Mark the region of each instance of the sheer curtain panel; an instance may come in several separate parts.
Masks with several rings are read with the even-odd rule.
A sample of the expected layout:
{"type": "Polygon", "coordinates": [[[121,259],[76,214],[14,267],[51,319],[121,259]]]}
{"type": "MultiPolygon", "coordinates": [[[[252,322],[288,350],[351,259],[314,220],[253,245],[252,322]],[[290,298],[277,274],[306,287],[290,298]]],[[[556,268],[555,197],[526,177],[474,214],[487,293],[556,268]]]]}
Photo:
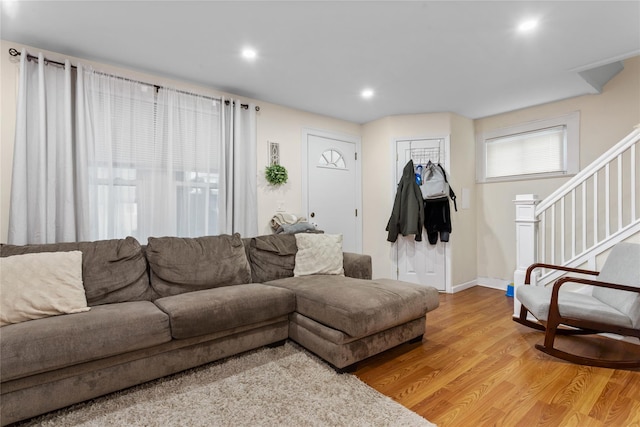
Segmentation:
{"type": "Polygon", "coordinates": [[[221,133],[221,101],[192,94],[164,88],[160,88],[158,92],[154,164],[152,168],[155,172],[152,187],[144,194],[157,199],[155,203],[143,197],[146,202],[141,205],[152,210],[143,215],[150,218],[153,229],[148,231],[149,235],[174,235],[191,237],[218,234],[218,180],[221,133]]]}
{"type": "Polygon", "coordinates": [[[72,74],[69,60],[65,61],[65,67],[46,65],[43,55],[39,54],[37,62],[28,60],[27,52],[23,50],[21,55],[15,141],[10,204],[8,242],[21,245],[71,241],[76,241],[76,223],[74,184],[73,141],[72,74]]]}
{"type": "Polygon", "coordinates": [[[220,101],[170,89],[160,88],[80,68],[79,70],[78,111],[82,111],[78,118],[78,129],[86,144],[80,154],[86,158],[79,161],[87,165],[87,185],[82,190],[82,197],[88,209],[91,239],[106,239],[131,235],[145,242],[148,236],[175,236],[192,237],[217,234],[218,208],[218,169],[221,134],[220,101]]]}
{"type": "Polygon", "coordinates": [[[78,65],[77,127],[81,146],[78,152],[78,167],[86,175],[83,186],[79,194],[79,200],[84,208],[84,231],[89,233],[88,240],[119,238],[130,236],[146,240],[147,235],[140,225],[147,223],[141,220],[139,200],[148,185],[150,168],[154,153],[155,87],[104,74],[78,65]]]}
{"type": "Polygon", "coordinates": [[[220,216],[219,226],[220,232],[229,234],[237,232],[246,237],[256,236],[258,232],[257,215],[257,183],[256,122],[255,105],[249,104],[247,108],[242,108],[240,101],[230,99],[223,107],[223,126],[222,149],[220,161],[220,193],[219,208],[224,214],[220,216]]]}
{"type": "Polygon", "coordinates": [[[192,237],[238,232],[245,236],[257,235],[256,144],[255,106],[243,109],[239,102],[224,104],[223,100],[156,86],[100,72],[79,64],[73,73],[68,60],[64,68],[48,64],[41,54],[36,64],[22,51],[9,228],[9,243],[21,244],[111,239],[133,236],[143,242],[150,236],[173,236],[192,237]]]}

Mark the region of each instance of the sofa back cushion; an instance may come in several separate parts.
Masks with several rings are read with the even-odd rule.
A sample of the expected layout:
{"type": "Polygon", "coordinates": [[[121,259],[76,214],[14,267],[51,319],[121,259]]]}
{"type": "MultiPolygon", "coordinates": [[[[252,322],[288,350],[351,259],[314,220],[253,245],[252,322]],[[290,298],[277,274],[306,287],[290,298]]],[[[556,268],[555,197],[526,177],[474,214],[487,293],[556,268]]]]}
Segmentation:
{"type": "Polygon", "coordinates": [[[146,249],[146,253],[150,268],[151,285],[158,294],[163,297],[194,291],[232,285],[251,283],[251,271],[240,234],[231,235],[209,236],[193,238],[165,237],[157,238],[149,237],[146,249]]]}
{"type": "Polygon", "coordinates": [[[293,277],[297,248],[295,235],[291,234],[275,234],[255,237],[250,239],[249,246],[249,253],[251,264],[252,279],[254,283],[262,283],[289,277],[293,277]]]}
{"type": "Polygon", "coordinates": [[[150,287],[147,272],[147,264],[139,242],[133,236],[122,239],[104,240],[92,242],[79,242],[27,245],[21,246],[4,244],[0,246],[0,256],[4,257],[14,255],[44,252],[65,252],[78,250],[82,252],[82,278],[88,306],[92,306],[111,303],[147,300],[154,300],[157,296],[150,287]]]}

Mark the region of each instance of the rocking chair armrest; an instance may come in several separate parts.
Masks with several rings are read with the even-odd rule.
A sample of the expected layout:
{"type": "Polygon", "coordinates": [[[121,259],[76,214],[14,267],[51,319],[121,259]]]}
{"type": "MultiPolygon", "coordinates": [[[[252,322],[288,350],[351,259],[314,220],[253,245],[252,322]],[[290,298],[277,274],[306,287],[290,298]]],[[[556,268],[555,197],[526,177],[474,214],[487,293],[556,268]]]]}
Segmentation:
{"type": "Polygon", "coordinates": [[[636,287],[606,282],[601,282],[588,279],[574,277],[568,276],[559,278],[555,281],[553,286],[549,309],[548,321],[551,322],[552,319],[560,319],[560,316],[558,303],[560,287],[566,283],[578,283],[595,286],[615,289],[640,293],[640,288],[636,287]]]}
{"type": "Polygon", "coordinates": [[[533,271],[537,268],[545,268],[558,270],[570,272],[574,273],[587,274],[596,276],[600,273],[596,271],[580,269],[558,265],[543,263],[534,263],[527,268],[524,284],[526,285],[530,284],[531,275],[533,271]]]}

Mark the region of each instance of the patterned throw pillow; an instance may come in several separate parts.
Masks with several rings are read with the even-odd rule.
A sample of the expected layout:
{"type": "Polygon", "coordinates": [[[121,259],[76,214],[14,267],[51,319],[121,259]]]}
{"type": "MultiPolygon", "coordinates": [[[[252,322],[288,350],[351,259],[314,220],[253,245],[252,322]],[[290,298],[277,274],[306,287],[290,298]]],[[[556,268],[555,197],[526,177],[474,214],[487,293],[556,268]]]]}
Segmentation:
{"type": "Polygon", "coordinates": [[[315,234],[300,233],[295,235],[298,249],[295,259],[294,276],[301,276],[318,274],[337,275],[344,275],[342,243],[343,239],[343,235],[315,234]]]}

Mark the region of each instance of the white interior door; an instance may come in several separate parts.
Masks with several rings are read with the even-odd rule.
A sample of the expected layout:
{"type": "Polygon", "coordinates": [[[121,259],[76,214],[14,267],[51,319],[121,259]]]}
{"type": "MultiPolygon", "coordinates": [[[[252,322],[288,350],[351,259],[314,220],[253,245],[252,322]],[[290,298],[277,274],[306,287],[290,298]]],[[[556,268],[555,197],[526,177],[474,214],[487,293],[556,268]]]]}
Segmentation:
{"type": "Polygon", "coordinates": [[[318,132],[306,131],[303,143],[306,148],[306,159],[304,159],[306,172],[306,196],[307,219],[328,234],[343,234],[343,251],[361,253],[361,216],[360,209],[361,201],[359,182],[359,168],[356,155],[359,141],[348,137],[318,132]]]}
{"type": "MultiPolygon", "coordinates": [[[[438,241],[434,246],[428,242],[426,232],[423,227],[422,242],[416,242],[414,235],[406,236],[399,235],[396,244],[397,275],[398,280],[432,286],[441,291],[446,291],[446,243],[438,241]]],[[[396,183],[400,181],[403,169],[409,160],[414,160],[414,165],[425,164],[429,159],[434,163],[441,162],[447,171],[446,156],[446,142],[444,138],[434,139],[400,140],[396,141],[397,158],[396,171],[396,183]]]]}

